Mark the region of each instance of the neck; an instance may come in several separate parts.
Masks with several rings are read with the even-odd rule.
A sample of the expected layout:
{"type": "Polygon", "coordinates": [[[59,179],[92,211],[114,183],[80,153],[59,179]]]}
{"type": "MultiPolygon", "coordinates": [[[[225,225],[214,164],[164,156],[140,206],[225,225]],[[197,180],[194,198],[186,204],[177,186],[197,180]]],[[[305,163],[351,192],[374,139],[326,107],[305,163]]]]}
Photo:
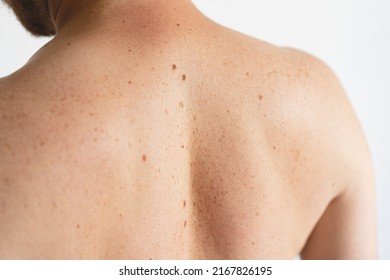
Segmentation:
{"type": "Polygon", "coordinates": [[[165,22],[188,18],[189,14],[195,10],[191,0],[92,0],[49,0],[49,5],[52,17],[55,24],[57,34],[60,34],[66,30],[71,30],[80,32],[84,29],[109,29],[111,26],[117,29],[125,23],[128,26],[140,26],[144,28],[147,26],[152,27],[152,25],[160,25],[165,22]]]}

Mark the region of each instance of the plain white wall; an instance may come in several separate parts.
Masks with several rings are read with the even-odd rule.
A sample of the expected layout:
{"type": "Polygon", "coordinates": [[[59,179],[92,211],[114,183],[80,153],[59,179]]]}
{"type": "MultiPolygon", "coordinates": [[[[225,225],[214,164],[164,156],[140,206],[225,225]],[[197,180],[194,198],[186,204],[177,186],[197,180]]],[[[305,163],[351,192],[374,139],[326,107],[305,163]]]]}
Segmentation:
{"type": "MultiPolygon", "coordinates": [[[[255,0],[194,0],[195,4],[208,16],[221,24],[277,45],[295,47],[313,54],[323,60],[335,70],[347,91],[351,101],[367,135],[376,168],[378,192],[379,248],[380,259],[390,259],[390,147],[390,7],[390,1],[386,0],[276,0],[269,1],[255,0]]],[[[23,65],[36,50],[48,41],[48,39],[38,39],[31,36],[20,26],[11,12],[0,3],[0,77],[8,75],[23,65]]]]}

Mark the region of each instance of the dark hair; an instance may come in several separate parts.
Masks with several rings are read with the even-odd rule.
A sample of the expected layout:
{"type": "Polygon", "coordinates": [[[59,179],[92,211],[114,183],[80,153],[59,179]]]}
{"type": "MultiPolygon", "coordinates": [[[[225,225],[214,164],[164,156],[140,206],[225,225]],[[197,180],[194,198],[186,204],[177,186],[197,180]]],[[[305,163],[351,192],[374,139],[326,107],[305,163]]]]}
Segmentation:
{"type": "Polygon", "coordinates": [[[19,20],[28,31],[35,35],[40,36],[45,36],[56,35],[55,27],[51,17],[49,7],[48,0],[2,0],[12,8],[16,15],[19,20]]]}

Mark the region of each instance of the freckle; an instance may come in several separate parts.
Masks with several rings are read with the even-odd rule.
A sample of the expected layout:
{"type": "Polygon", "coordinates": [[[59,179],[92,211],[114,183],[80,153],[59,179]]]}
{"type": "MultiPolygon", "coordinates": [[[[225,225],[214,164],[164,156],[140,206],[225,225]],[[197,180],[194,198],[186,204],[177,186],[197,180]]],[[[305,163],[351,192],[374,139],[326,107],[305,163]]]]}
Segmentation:
{"type": "Polygon", "coordinates": [[[255,244],[255,242],[252,242],[253,247],[255,244]]]}
{"type": "Polygon", "coordinates": [[[130,49],[128,49],[128,52],[131,53],[133,51],[130,49]]]}
{"type": "Polygon", "coordinates": [[[257,212],[254,214],[257,216],[259,216],[259,213],[257,212]]]}
{"type": "Polygon", "coordinates": [[[177,69],[177,67],[174,63],[172,66],[172,69],[173,71],[177,69]]]}
{"type": "Polygon", "coordinates": [[[168,114],[168,109],[165,109],[165,114],[169,115],[168,114]]]}
{"type": "Polygon", "coordinates": [[[40,146],[44,146],[45,145],[44,141],[41,141],[40,144],[40,146]]]}
{"type": "Polygon", "coordinates": [[[71,46],[71,43],[67,43],[68,46],[71,46]]]}
{"type": "Polygon", "coordinates": [[[180,102],[179,105],[181,108],[184,108],[184,103],[182,102],[180,102]]]}
{"type": "Polygon", "coordinates": [[[186,200],[184,200],[183,203],[183,208],[187,207],[186,206],[186,200]]]}
{"type": "Polygon", "coordinates": [[[184,223],[184,228],[186,228],[187,224],[187,220],[185,220],[184,223]]]}
{"type": "Polygon", "coordinates": [[[273,150],[276,150],[276,146],[273,146],[273,150]]]}
{"type": "Polygon", "coordinates": [[[185,146],[183,145],[181,147],[183,150],[185,146]]]}
{"type": "Polygon", "coordinates": [[[92,140],[96,143],[98,140],[98,138],[96,137],[92,140]]]}
{"type": "Polygon", "coordinates": [[[246,76],[249,76],[251,74],[248,72],[246,72],[246,76]]]}
{"type": "Polygon", "coordinates": [[[121,22],[126,23],[126,21],[124,20],[121,22]]]}
{"type": "Polygon", "coordinates": [[[121,219],[123,215],[122,214],[121,212],[119,215],[119,216],[121,219]]]}
{"type": "Polygon", "coordinates": [[[76,227],[78,230],[80,227],[80,225],[78,223],[76,227]]]}
{"type": "Polygon", "coordinates": [[[115,138],[115,142],[118,142],[119,140],[119,138],[115,138]]]}
{"type": "Polygon", "coordinates": [[[263,100],[263,96],[261,95],[259,95],[259,100],[263,100]]]}
{"type": "Polygon", "coordinates": [[[145,163],[147,161],[147,157],[144,153],[142,156],[142,159],[145,163]]]}
{"type": "Polygon", "coordinates": [[[143,27],[144,28],[146,28],[145,24],[143,27]]]}
{"type": "Polygon", "coordinates": [[[52,201],[52,208],[57,208],[57,203],[54,201],[52,201]]]}
{"type": "Polygon", "coordinates": [[[131,82],[129,79],[128,84],[132,84],[132,80],[131,82]]]}
{"type": "Polygon", "coordinates": [[[182,80],[185,81],[186,81],[187,77],[184,73],[182,76],[182,80]]]}
{"type": "Polygon", "coordinates": [[[25,210],[26,209],[28,209],[28,204],[26,202],[24,205],[25,210]]]}
{"type": "Polygon", "coordinates": [[[179,23],[176,24],[179,28],[180,24],[179,23]]]}

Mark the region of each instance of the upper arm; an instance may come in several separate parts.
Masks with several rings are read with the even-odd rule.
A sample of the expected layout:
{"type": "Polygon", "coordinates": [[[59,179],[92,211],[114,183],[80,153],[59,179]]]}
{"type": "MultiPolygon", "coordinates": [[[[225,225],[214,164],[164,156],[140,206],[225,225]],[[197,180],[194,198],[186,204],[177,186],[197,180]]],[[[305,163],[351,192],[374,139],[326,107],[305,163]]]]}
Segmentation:
{"type": "Polygon", "coordinates": [[[375,186],[374,173],[370,154],[363,131],[339,81],[331,70],[320,62],[310,57],[311,63],[318,75],[316,79],[321,88],[316,91],[334,101],[322,105],[333,108],[322,111],[325,125],[320,137],[326,137],[331,149],[328,153],[327,158],[332,163],[326,173],[328,177],[337,182],[340,186],[310,235],[301,253],[302,259],[371,259],[376,258],[376,225],[375,186]]]}

